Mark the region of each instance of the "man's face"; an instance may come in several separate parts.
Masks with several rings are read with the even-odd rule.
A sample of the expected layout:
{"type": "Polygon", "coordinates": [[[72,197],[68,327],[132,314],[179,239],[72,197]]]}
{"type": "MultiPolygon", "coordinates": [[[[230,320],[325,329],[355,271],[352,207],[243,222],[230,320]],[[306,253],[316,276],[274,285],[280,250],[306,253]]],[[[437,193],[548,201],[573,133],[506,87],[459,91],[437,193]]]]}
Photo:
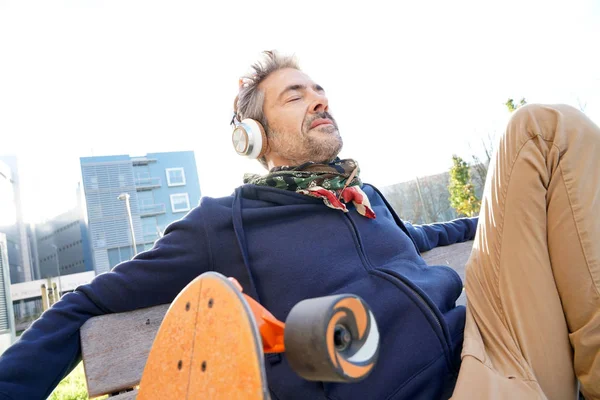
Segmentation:
{"type": "Polygon", "coordinates": [[[296,69],[286,68],[277,71],[268,76],[260,85],[265,95],[263,111],[266,117],[270,151],[266,158],[275,161],[274,164],[298,165],[308,161],[321,162],[327,162],[333,160],[338,154],[342,147],[343,143],[335,121],[329,112],[328,101],[323,88],[316,84],[304,73],[296,69]]]}

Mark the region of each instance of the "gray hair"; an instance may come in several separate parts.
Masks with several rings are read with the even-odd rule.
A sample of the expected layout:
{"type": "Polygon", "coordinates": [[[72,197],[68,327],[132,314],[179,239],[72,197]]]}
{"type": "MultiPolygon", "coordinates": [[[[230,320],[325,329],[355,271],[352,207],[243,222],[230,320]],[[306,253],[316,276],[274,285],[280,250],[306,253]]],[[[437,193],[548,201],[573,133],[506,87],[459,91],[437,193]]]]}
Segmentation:
{"type": "Polygon", "coordinates": [[[271,51],[264,51],[262,54],[263,57],[252,65],[250,72],[241,78],[241,84],[235,107],[236,116],[240,121],[245,118],[249,118],[259,121],[267,130],[267,122],[265,119],[263,111],[264,99],[264,92],[257,87],[272,73],[280,69],[289,68],[300,69],[297,59],[293,56],[287,56],[279,54],[276,50],[271,51]]]}

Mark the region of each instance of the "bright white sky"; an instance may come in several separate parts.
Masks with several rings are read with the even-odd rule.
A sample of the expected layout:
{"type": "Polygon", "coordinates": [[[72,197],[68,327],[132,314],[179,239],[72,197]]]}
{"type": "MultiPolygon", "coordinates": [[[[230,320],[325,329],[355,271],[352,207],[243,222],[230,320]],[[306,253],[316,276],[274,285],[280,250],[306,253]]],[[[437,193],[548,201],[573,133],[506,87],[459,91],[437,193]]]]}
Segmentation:
{"type": "Polygon", "coordinates": [[[549,0],[457,1],[235,1],[0,1],[0,154],[13,153],[20,158],[25,218],[30,222],[51,217],[76,205],[75,190],[80,174],[80,156],[195,150],[203,196],[229,195],[247,171],[262,172],[260,165],[237,157],[231,147],[229,122],[238,79],[262,49],[277,49],[298,55],[303,69],[325,88],[346,144],[341,156],[358,159],[364,181],[382,186],[449,169],[452,152],[469,157],[469,143],[477,145],[480,137],[500,132],[508,114],[503,104],[508,97],[536,102],[587,103],[586,113],[600,123],[600,2],[596,0],[553,1],[549,0]]]}

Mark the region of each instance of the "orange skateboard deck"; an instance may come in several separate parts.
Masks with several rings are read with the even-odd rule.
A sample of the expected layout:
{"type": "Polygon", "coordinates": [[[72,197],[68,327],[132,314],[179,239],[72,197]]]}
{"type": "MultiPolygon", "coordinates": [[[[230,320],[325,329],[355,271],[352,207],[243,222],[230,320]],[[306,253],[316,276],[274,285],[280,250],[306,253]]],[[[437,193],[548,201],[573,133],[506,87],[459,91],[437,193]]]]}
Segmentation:
{"type": "Polygon", "coordinates": [[[137,400],[158,399],[270,399],[264,364],[264,353],[285,353],[289,365],[301,377],[308,380],[332,382],[356,382],[366,378],[374,368],[379,353],[379,334],[374,316],[364,301],[355,295],[341,294],[304,300],[294,306],[287,317],[285,325],[253,299],[242,293],[242,287],[234,280],[214,272],[207,272],[196,278],[181,291],[169,308],[154,341],[141,380],[137,400]]]}
{"type": "Polygon", "coordinates": [[[192,281],[172,303],[161,325],[148,358],[141,382],[138,400],[153,399],[269,399],[264,363],[262,340],[251,311],[242,294],[233,283],[221,275],[214,273],[206,273],[192,281]]]}

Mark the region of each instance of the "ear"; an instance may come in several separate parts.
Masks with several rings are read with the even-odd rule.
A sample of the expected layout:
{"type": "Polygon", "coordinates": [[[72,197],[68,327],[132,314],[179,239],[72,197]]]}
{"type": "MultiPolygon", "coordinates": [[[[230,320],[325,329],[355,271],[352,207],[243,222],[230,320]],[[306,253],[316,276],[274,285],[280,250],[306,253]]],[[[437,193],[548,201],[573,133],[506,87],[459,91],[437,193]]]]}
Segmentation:
{"type": "Polygon", "coordinates": [[[276,161],[279,157],[277,151],[272,148],[270,141],[269,136],[267,136],[267,144],[266,149],[262,157],[264,161],[263,167],[264,165],[267,170],[271,169],[268,166],[271,161],[276,161]]]}
{"type": "Polygon", "coordinates": [[[265,151],[264,152],[262,158],[265,158],[270,156],[272,150],[270,144],[269,136],[265,135],[266,141],[265,151]]]}

